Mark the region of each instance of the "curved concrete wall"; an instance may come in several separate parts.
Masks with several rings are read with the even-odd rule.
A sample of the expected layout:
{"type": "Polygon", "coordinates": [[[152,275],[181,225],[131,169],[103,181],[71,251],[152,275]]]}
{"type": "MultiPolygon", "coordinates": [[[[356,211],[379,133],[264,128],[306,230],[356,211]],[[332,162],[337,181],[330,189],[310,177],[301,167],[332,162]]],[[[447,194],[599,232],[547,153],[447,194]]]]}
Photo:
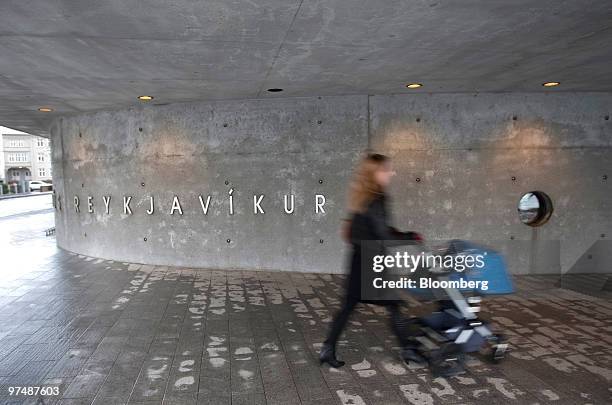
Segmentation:
{"type": "Polygon", "coordinates": [[[392,188],[395,223],[401,228],[420,230],[429,238],[468,238],[498,243],[513,240],[524,244],[513,252],[512,271],[558,271],[549,263],[539,267],[532,262],[543,241],[560,240],[560,263],[566,270],[599,240],[608,240],[612,229],[611,188],[605,177],[612,166],[612,121],[606,118],[612,110],[612,97],[608,94],[529,94],[350,96],[212,102],[150,106],[60,118],[51,128],[54,174],[57,197],[56,221],[58,245],[68,250],[92,256],[132,262],[197,267],[343,272],[344,248],[337,231],[344,213],[345,192],[354,161],[367,146],[392,155],[399,175],[392,188]],[[523,192],[538,189],[550,194],[556,207],[551,221],[537,231],[519,222],[515,206],[523,192]],[[291,208],[291,194],[295,200],[294,213],[285,213],[285,195],[291,208]],[[261,197],[262,212],[254,213],[254,200],[261,197]],[[316,208],[317,195],[324,195],[323,211],[316,208]],[[199,196],[205,205],[211,196],[205,216],[199,196]],[[151,195],[155,210],[149,215],[151,195]],[[128,198],[130,213],[123,206],[128,198]],[[230,189],[233,196],[230,214],[230,189]]]}

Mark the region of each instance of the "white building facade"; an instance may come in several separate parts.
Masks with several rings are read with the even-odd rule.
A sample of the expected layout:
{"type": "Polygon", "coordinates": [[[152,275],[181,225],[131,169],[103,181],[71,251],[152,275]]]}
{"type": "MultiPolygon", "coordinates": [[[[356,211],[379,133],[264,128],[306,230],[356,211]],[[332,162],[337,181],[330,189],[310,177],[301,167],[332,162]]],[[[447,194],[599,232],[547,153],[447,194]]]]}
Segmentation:
{"type": "Polygon", "coordinates": [[[2,156],[0,163],[0,167],[2,167],[2,178],[5,183],[18,183],[22,181],[51,180],[51,160],[49,140],[45,138],[23,133],[6,133],[1,136],[2,140],[1,144],[2,156]]]}
{"type": "Polygon", "coordinates": [[[6,183],[5,178],[5,173],[4,166],[5,168],[4,159],[3,136],[0,135],[0,183],[6,183]]]}

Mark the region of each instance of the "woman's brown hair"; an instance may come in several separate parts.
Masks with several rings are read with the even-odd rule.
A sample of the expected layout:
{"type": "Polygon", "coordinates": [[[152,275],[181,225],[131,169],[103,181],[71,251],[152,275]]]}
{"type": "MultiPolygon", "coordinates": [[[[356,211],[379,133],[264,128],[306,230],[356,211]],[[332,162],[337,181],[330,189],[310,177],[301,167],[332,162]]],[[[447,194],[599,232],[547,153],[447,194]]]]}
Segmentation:
{"type": "Polygon", "coordinates": [[[375,174],[389,159],[386,155],[371,153],[363,157],[355,170],[348,195],[348,202],[347,206],[349,213],[363,213],[367,208],[370,202],[383,193],[383,191],[375,178],[375,174]]]}

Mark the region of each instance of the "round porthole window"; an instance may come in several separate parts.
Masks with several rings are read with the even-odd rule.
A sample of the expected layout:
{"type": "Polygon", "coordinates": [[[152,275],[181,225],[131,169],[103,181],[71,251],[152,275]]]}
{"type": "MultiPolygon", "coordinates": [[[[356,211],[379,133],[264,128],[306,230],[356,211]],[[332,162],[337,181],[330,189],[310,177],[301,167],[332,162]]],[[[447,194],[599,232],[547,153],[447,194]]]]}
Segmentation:
{"type": "Polygon", "coordinates": [[[553,209],[552,201],[546,193],[539,191],[531,191],[522,196],[518,204],[518,211],[520,220],[525,224],[533,227],[540,226],[546,223],[552,215],[553,209]]]}

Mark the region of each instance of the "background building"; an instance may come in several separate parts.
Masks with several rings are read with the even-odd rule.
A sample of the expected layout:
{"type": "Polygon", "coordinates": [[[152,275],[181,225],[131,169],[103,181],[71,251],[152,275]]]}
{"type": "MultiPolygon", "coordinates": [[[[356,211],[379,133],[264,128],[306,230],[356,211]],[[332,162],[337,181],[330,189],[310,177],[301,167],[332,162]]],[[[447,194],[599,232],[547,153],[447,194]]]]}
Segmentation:
{"type": "Polygon", "coordinates": [[[0,183],[5,183],[5,176],[4,169],[5,165],[4,164],[3,142],[3,138],[0,134],[0,183]]]}
{"type": "Polygon", "coordinates": [[[2,178],[6,184],[11,182],[51,180],[51,163],[49,139],[21,132],[3,129],[0,138],[2,139],[1,146],[1,155],[0,166],[2,169],[2,178]]]}

